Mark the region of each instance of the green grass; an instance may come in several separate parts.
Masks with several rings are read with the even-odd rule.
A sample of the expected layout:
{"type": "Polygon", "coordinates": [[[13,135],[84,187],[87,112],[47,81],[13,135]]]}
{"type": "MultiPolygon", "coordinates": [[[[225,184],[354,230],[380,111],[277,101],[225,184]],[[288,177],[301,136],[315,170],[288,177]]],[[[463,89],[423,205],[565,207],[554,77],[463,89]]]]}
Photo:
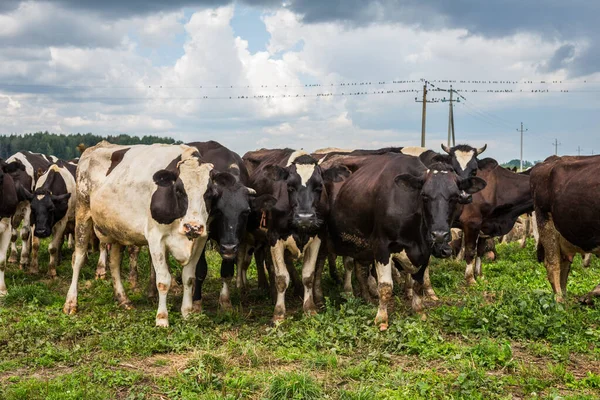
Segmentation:
{"type": "MultiPolygon", "coordinates": [[[[357,299],[344,299],[325,273],[326,308],[314,317],[304,317],[300,300],[288,293],[288,319],[276,328],[269,325],[273,309],[268,296],[257,288],[254,267],[250,271],[250,289],[246,294],[232,289],[233,312],[225,314],[218,311],[220,257],[212,251],[207,254],[210,268],[205,287],[204,313],[183,321],[180,315],[181,290],[176,288],[169,296],[169,329],[154,328],[156,304],[144,296],[149,274],[149,257],[144,250],[140,257],[140,288],[136,292],[125,286],[136,309],[126,311],[116,306],[110,281],[94,281],[95,256],[91,257],[80,280],[79,313],[74,316],[63,315],[62,308],[70,280],[70,254],[65,250],[56,281],[27,274],[10,265],[6,274],[9,295],[0,300],[0,399],[325,399],[515,399],[600,399],[600,307],[581,307],[576,300],[600,282],[600,263],[596,258],[588,270],[581,267],[579,256],[574,263],[565,304],[555,304],[543,266],[535,261],[533,242],[524,251],[512,244],[499,246],[499,261],[484,264],[485,279],[472,288],[464,287],[464,265],[454,261],[432,261],[431,281],[441,300],[435,304],[428,303],[426,321],[413,314],[399,287],[392,305],[390,330],[380,333],[374,323],[376,308],[357,299]]],[[[42,274],[47,261],[46,242],[40,250],[42,274]]],[[[181,270],[171,259],[174,275],[181,270]]],[[[127,261],[122,272],[126,281],[127,261]]]]}

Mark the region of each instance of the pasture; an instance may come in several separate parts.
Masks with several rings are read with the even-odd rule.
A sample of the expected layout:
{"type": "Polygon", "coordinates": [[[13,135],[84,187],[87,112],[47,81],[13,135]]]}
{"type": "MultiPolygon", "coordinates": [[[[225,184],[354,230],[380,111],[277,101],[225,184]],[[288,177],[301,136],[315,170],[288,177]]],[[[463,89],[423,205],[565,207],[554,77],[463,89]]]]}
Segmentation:
{"type": "MultiPolygon", "coordinates": [[[[136,309],[122,310],[114,302],[111,281],[94,281],[96,255],[91,256],[82,272],[78,315],[64,316],[62,308],[71,277],[70,254],[65,247],[57,279],[49,280],[43,275],[31,276],[9,264],[7,271],[8,296],[0,300],[0,399],[9,399],[303,399],[460,399],[538,399],[593,399],[600,398],[600,307],[581,307],[577,300],[600,281],[600,261],[594,258],[591,268],[583,269],[578,255],[574,264],[565,305],[555,303],[543,265],[536,261],[533,241],[522,251],[516,243],[498,246],[498,262],[484,262],[485,279],[472,288],[465,288],[463,262],[432,260],[431,279],[440,300],[435,304],[427,303],[427,320],[415,316],[402,296],[402,288],[395,287],[389,330],[381,333],[373,322],[377,307],[357,299],[345,299],[324,273],[324,291],[328,299],[327,308],[314,317],[304,317],[300,300],[288,291],[288,319],[277,327],[268,326],[274,309],[267,295],[257,290],[255,266],[250,267],[250,290],[242,296],[236,288],[231,291],[235,311],[225,314],[218,311],[220,257],[213,251],[208,256],[210,269],[205,288],[204,312],[182,321],[179,311],[180,289],[169,297],[169,329],[154,327],[156,305],[145,297],[150,265],[146,249],[141,252],[139,288],[135,291],[125,284],[136,309]]],[[[40,254],[41,274],[45,273],[48,257],[44,240],[40,254]]],[[[128,273],[127,260],[122,273],[128,273]]],[[[171,262],[172,272],[179,269],[171,262]]]]}

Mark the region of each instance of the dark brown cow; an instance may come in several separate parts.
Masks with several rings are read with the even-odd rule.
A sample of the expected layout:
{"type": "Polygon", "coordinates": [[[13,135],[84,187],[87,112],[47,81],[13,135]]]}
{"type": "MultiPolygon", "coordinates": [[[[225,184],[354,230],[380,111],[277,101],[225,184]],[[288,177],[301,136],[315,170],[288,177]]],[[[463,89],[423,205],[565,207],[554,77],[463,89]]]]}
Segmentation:
{"type": "MultiPolygon", "coordinates": [[[[421,299],[424,273],[429,263],[430,256],[447,257],[451,256],[450,239],[450,227],[459,210],[457,206],[461,190],[472,194],[485,187],[485,182],[479,177],[458,178],[450,166],[440,163],[426,167],[418,158],[399,154],[390,153],[372,157],[345,180],[336,197],[330,215],[329,231],[336,254],[353,257],[360,265],[369,265],[375,260],[378,278],[379,306],[376,321],[382,331],[388,328],[387,304],[392,297],[392,263],[411,273],[414,280],[413,292],[413,310],[422,311],[421,299]]],[[[350,157],[341,161],[351,169],[358,163],[350,157]]]]}
{"type": "MultiPolygon", "coordinates": [[[[561,157],[553,156],[532,168],[531,176],[531,189],[535,206],[535,212],[539,234],[538,259],[544,261],[550,283],[557,298],[561,302],[566,292],[568,278],[574,255],[587,253],[600,254],[600,225],[598,221],[598,212],[600,205],[600,156],[567,156],[561,157]]],[[[593,297],[600,296],[600,283],[596,288],[581,300],[586,303],[591,303],[593,297]]]]}
{"type": "Polygon", "coordinates": [[[472,203],[465,205],[456,225],[464,230],[465,259],[467,264],[465,275],[468,284],[474,284],[476,277],[481,275],[481,256],[485,250],[485,241],[479,239],[480,235],[494,237],[505,235],[511,230],[519,216],[533,211],[533,201],[531,197],[529,186],[529,175],[517,174],[499,166],[495,160],[489,159],[480,160],[477,176],[488,182],[486,188],[474,195],[472,203]]]}

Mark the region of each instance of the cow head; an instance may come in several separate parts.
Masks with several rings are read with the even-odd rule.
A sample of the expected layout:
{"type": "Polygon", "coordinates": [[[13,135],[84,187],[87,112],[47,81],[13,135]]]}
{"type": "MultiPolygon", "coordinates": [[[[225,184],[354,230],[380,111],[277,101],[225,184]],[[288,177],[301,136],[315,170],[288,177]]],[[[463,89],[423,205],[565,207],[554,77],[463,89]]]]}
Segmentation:
{"type": "Polygon", "coordinates": [[[225,259],[233,259],[237,254],[240,242],[242,241],[249,215],[252,210],[252,205],[255,200],[256,192],[252,189],[245,186],[239,181],[239,170],[234,169],[230,169],[226,172],[219,172],[212,170],[210,174],[211,179],[205,199],[210,203],[210,221],[211,236],[217,238],[220,246],[219,250],[221,255],[225,259]]]}
{"type": "Polygon", "coordinates": [[[457,206],[461,191],[472,194],[484,188],[486,183],[483,179],[476,177],[461,178],[455,174],[452,168],[446,164],[436,163],[431,166],[423,176],[416,176],[409,174],[402,174],[395,177],[396,184],[408,186],[419,192],[419,200],[424,226],[425,238],[431,246],[433,255],[442,258],[448,257],[453,253],[450,246],[451,236],[450,228],[457,213],[457,206]]]}
{"type": "MultiPolygon", "coordinates": [[[[25,166],[18,160],[8,163],[7,164],[3,159],[0,163],[0,185],[2,185],[4,180],[4,174],[6,173],[16,177],[17,175],[21,174],[25,174],[25,166]]],[[[19,181],[16,178],[15,181],[19,181]]]]}
{"type": "Polygon", "coordinates": [[[37,188],[30,200],[31,202],[31,219],[32,223],[35,227],[34,233],[36,237],[43,238],[49,237],[52,233],[52,229],[55,223],[62,219],[66,213],[68,208],[68,202],[71,194],[69,193],[58,195],[53,195],[47,188],[37,188]]]}
{"type": "MultiPolygon", "coordinates": [[[[457,175],[462,179],[477,175],[478,165],[477,157],[483,153],[487,149],[487,144],[480,148],[474,148],[468,145],[460,145],[450,148],[442,144],[441,146],[444,151],[450,155],[450,162],[457,175]]],[[[460,204],[468,204],[472,202],[472,196],[463,191],[459,198],[460,204]]]]}
{"type": "Polygon", "coordinates": [[[296,158],[285,168],[277,165],[268,165],[265,170],[268,179],[286,184],[287,197],[289,209],[285,211],[291,214],[292,225],[299,230],[308,231],[314,231],[323,225],[323,211],[321,207],[321,197],[324,186],[322,171],[316,160],[309,155],[304,154],[296,158]]]}
{"type": "Polygon", "coordinates": [[[206,227],[208,219],[208,212],[204,196],[207,191],[213,165],[209,163],[202,163],[198,152],[193,148],[189,147],[165,169],[159,170],[152,176],[157,187],[151,198],[150,210],[153,219],[161,224],[170,224],[179,219],[179,233],[184,234],[191,240],[201,236],[206,237],[208,233],[206,227]]]}

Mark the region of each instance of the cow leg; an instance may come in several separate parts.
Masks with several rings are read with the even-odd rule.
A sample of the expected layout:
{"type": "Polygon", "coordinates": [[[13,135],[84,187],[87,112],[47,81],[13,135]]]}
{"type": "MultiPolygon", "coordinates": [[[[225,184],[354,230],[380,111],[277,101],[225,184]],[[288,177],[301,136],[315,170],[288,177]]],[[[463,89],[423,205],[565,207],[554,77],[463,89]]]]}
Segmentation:
{"type": "Polygon", "coordinates": [[[31,210],[29,205],[25,210],[22,225],[20,232],[20,236],[22,240],[22,244],[21,255],[20,263],[21,269],[26,269],[25,268],[29,263],[30,250],[32,236],[31,231],[30,222],[31,210]]]}
{"type": "Polygon", "coordinates": [[[112,243],[110,247],[110,251],[109,264],[112,278],[113,282],[113,286],[115,297],[119,306],[124,308],[129,309],[133,308],[131,302],[127,296],[125,292],[121,278],[122,245],[116,243],[112,243]]]}
{"type": "Polygon", "coordinates": [[[95,279],[100,280],[104,280],[106,277],[106,269],[108,254],[107,247],[106,243],[100,243],[98,247],[100,253],[96,270],[95,279]]]}
{"type": "Polygon", "coordinates": [[[559,235],[555,228],[551,219],[542,218],[538,218],[539,244],[543,250],[544,256],[544,263],[546,268],[548,280],[549,280],[557,301],[561,302],[563,301],[560,276],[561,268],[561,254],[559,242],[559,235]]]}
{"type": "Polygon", "coordinates": [[[375,265],[377,273],[378,282],[379,304],[378,311],[374,322],[379,326],[380,331],[384,331],[388,329],[389,324],[388,322],[387,303],[391,300],[393,293],[393,283],[391,270],[392,266],[392,261],[390,256],[386,264],[376,261],[375,265]]]}
{"type": "Polygon", "coordinates": [[[66,299],[65,304],[62,311],[67,314],[75,314],[77,311],[78,281],[81,268],[85,264],[87,257],[87,249],[92,231],[92,222],[89,209],[80,210],[85,207],[78,206],[76,212],[77,214],[75,232],[75,250],[72,257],[72,280],[66,299]]]}
{"type": "Polygon", "coordinates": [[[196,312],[202,312],[202,292],[203,284],[207,276],[207,271],[208,269],[205,254],[206,249],[203,249],[201,254],[196,265],[195,276],[195,285],[193,295],[193,310],[196,312]]]}
{"type": "MultiPolygon", "coordinates": [[[[424,282],[423,287],[424,293],[430,300],[434,301],[438,301],[439,299],[434,290],[432,287],[429,274],[429,268],[426,268],[424,272],[424,279],[423,277],[424,282]]],[[[478,256],[479,265],[481,264],[481,260],[478,256]]]]}
{"type": "Polygon", "coordinates": [[[600,284],[598,284],[593,290],[586,295],[579,299],[582,304],[589,305],[593,305],[595,296],[596,297],[600,297],[600,284]]]}
{"type": "MultiPolygon", "coordinates": [[[[56,270],[56,266],[59,261],[61,246],[67,221],[63,220],[55,224],[52,230],[52,239],[48,247],[48,251],[50,256],[47,273],[48,277],[54,279],[57,275],[56,270]]],[[[32,252],[32,258],[33,256],[33,250],[32,252]]]]}
{"type": "Polygon", "coordinates": [[[16,245],[16,241],[18,237],[18,235],[17,230],[13,227],[11,230],[10,255],[8,261],[9,264],[16,264],[18,261],[18,250],[16,245]]]}
{"type": "Polygon", "coordinates": [[[344,272],[345,270],[344,277],[343,292],[348,295],[353,295],[352,278],[352,273],[355,267],[355,264],[353,258],[345,256],[343,258],[344,272]]]}
{"type": "Polygon", "coordinates": [[[372,296],[368,281],[369,279],[371,268],[371,264],[365,265],[361,263],[355,261],[355,275],[359,285],[360,295],[362,299],[369,303],[375,303],[374,297],[377,296],[372,296]]]}
{"type": "Polygon", "coordinates": [[[465,277],[467,285],[472,285],[476,283],[475,278],[475,271],[476,253],[479,231],[480,231],[479,227],[469,227],[469,229],[465,229],[463,237],[464,239],[464,244],[465,258],[466,264],[465,277]]]}
{"type": "Polygon", "coordinates": [[[402,278],[402,275],[399,269],[397,268],[393,268],[392,271],[392,277],[395,285],[400,287],[402,286],[404,282],[402,278]]]}
{"type": "Polygon", "coordinates": [[[295,266],[295,262],[290,252],[285,252],[284,254],[286,266],[294,289],[294,295],[298,297],[302,298],[304,293],[304,288],[302,283],[302,279],[301,279],[295,266]]]}
{"type": "Polygon", "coordinates": [[[423,304],[422,300],[424,293],[424,278],[426,271],[429,267],[422,267],[416,274],[412,274],[413,286],[412,307],[413,311],[421,315],[422,319],[425,318],[425,314],[423,314],[423,304]]]}
{"type": "Polygon", "coordinates": [[[275,278],[275,284],[277,295],[276,303],[272,320],[274,324],[281,321],[285,318],[286,307],[285,309],[285,293],[290,281],[290,276],[286,265],[285,256],[285,245],[283,240],[278,240],[275,245],[270,247],[271,258],[272,260],[275,278]]]}
{"type": "Polygon", "coordinates": [[[560,269],[560,280],[561,290],[563,294],[563,296],[566,296],[567,290],[567,286],[568,278],[571,268],[571,261],[565,258],[563,258],[562,260],[561,258],[560,269]]]}
{"type": "Polygon", "coordinates": [[[74,249],[74,237],[72,233],[69,233],[67,243],[67,249],[72,250],[74,249]]]}
{"type": "Polygon", "coordinates": [[[342,284],[342,280],[339,276],[337,269],[337,255],[333,253],[329,253],[328,255],[327,253],[327,258],[329,270],[330,277],[335,284],[338,285],[342,284]]]}
{"type": "Polygon", "coordinates": [[[315,304],[319,307],[322,307],[324,304],[324,297],[322,287],[322,276],[326,259],[328,258],[327,247],[322,245],[321,245],[319,249],[318,256],[316,262],[315,270],[314,274],[313,295],[315,304]]]}
{"type": "Polygon", "coordinates": [[[147,297],[151,299],[156,299],[158,296],[158,294],[156,282],[156,273],[155,269],[152,264],[150,270],[150,276],[147,291],[147,297]]]}
{"type": "Polygon", "coordinates": [[[6,257],[8,249],[11,243],[11,236],[12,232],[11,225],[11,218],[2,218],[0,221],[0,297],[7,295],[7,288],[5,282],[5,277],[4,277],[6,265],[6,257]]]}
{"type": "Polygon", "coordinates": [[[531,227],[531,217],[527,215],[525,217],[525,224],[523,236],[520,240],[520,248],[523,249],[526,247],[527,243],[527,238],[529,234],[531,227]]]}
{"type": "Polygon", "coordinates": [[[302,271],[302,281],[304,288],[303,311],[309,315],[313,315],[317,313],[317,311],[313,296],[313,288],[315,277],[315,270],[321,244],[321,239],[317,236],[312,239],[307,245],[304,251],[304,255],[302,271]]]}
{"type": "MultiPolygon", "coordinates": [[[[267,291],[271,290],[270,288],[269,279],[267,276],[267,270],[268,268],[265,263],[265,258],[266,250],[264,246],[259,247],[255,248],[254,253],[255,260],[257,272],[257,282],[259,288],[267,291]]],[[[249,260],[246,264],[246,271],[250,264],[251,254],[249,260]]]]}
{"type": "Polygon", "coordinates": [[[153,241],[149,240],[149,249],[156,276],[156,285],[158,292],[158,307],[156,317],[156,327],[169,327],[167,304],[167,295],[171,285],[171,276],[166,258],[166,250],[164,244],[159,240],[153,241]]]}
{"type": "Polygon", "coordinates": [[[39,255],[40,239],[32,235],[31,240],[31,249],[29,266],[28,273],[36,275],[39,274],[39,261],[38,259],[39,255]]]}
{"type": "Polygon", "coordinates": [[[140,247],[131,245],[128,246],[129,260],[129,266],[130,270],[129,273],[129,281],[131,289],[136,289],[138,282],[138,262],[140,247]]]}
{"type": "Polygon", "coordinates": [[[413,291],[413,287],[414,283],[411,274],[407,273],[405,273],[405,298],[408,300],[412,300],[414,294],[413,291]]]}
{"type": "Polygon", "coordinates": [[[221,269],[222,288],[220,293],[219,302],[220,307],[225,311],[230,311],[232,308],[230,297],[229,287],[234,273],[235,264],[234,260],[222,260],[221,269]]]}
{"type": "Polygon", "coordinates": [[[239,247],[237,258],[236,283],[236,287],[240,290],[244,290],[247,286],[247,271],[246,260],[247,258],[246,253],[248,245],[246,243],[242,242],[239,247]]]}
{"type": "Polygon", "coordinates": [[[370,295],[374,298],[378,298],[378,286],[376,278],[376,270],[375,272],[373,267],[372,265],[367,276],[367,287],[370,295]]]}
{"type": "MultiPolygon", "coordinates": [[[[195,272],[199,259],[204,251],[206,246],[207,238],[203,237],[195,239],[198,241],[194,245],[195,247],[187,264],[183,266],[182,273],[182,279],[183,291],[181,309],[181,314],[184,319],[188,318],[190,314],[194,311],[193,296],[193,292],[195,280],[195,272]]],[[[163,279],[170,278],[168,270],[168,265],[165,261],[167,276],[163,276],[163,279]]],[[[157,326],[165,326],[163,325],[159,325],[159,315],[160,311],[160,307],[157,316],[157,326]]],[[[159,286],[159,308],[161,304],[160,293],[161,288],[159,286]]],[[[166,292],[164,298],[165,312],[166,310],[166,292]]],[[[159,275],[157,270],[157,287],[158,283],[159,275]]],[[[168,319],[165,318],[167,323],[168,326],[168,319]]],[[[233,276],[233,270],[230,275],[233,276]]]]}
{"type": "Polygon", "coordinates": [[[590,266],[592,257],[592,253],[586,253],[583,258],[582,262],[582,266],[585,268],[587,268],[590,266]]]}

